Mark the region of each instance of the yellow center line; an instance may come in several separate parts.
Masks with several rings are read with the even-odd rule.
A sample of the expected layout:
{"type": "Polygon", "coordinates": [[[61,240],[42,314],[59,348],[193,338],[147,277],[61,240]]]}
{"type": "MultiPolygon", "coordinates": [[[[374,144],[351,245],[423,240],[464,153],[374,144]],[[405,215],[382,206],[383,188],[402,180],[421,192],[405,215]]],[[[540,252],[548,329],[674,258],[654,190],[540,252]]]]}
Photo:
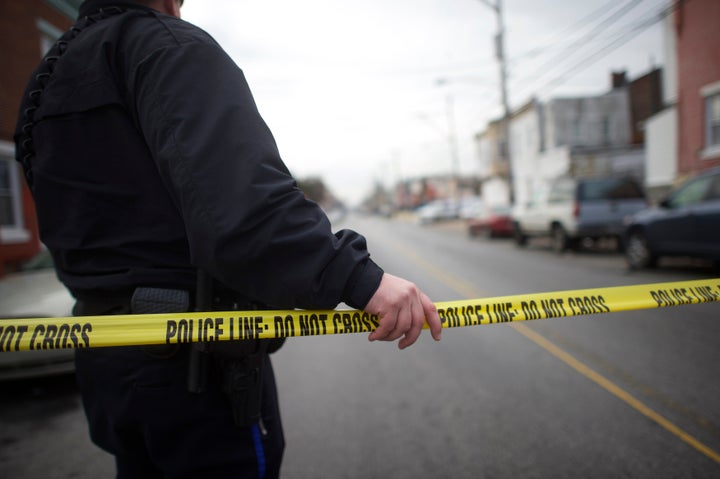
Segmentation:
{"type": "Polygon", "coordinates": [[[671,433],[703,454],[716,462],[720,463],[720,454],[704,444],[694,437],[643,403],[632,395],[572,356],[539,334],[533,331],[523,324],[513,322],[510,326],[584,376],[602,387],[615,396],[629,405],[637,411],[652,420],[671,433]]]}
{"type": "MultiPolygon", "coordinates": [[[[574,369],[579,373],[602,387],[643,415],[647,417],[698,451],[716,462],[720,463],[720,454],[703,443],[646,405],[634,396],[583,363],[522,323],[512,323],[508,325],[574,369]]],[[[461,280],[447,273],[408,248],[394,244],[398,252],[432,274],[435,278],[440,280],[465,297],[490,296],[480,291],[476,286],[469,282],[461,280]]]]}
{"type": "Polygon", "coordinates": [[[410,249],[395,242],[386,239],[387,243],[392,243],[394,249],[399,253],[430,273],[435,278],[449,286],[464,297],[472,298],[490,295],[480,290],[472,283],[467,281],[461,280],[454,276],[447,273],[430,262],[425,260],[424,258],[410,249]]]}

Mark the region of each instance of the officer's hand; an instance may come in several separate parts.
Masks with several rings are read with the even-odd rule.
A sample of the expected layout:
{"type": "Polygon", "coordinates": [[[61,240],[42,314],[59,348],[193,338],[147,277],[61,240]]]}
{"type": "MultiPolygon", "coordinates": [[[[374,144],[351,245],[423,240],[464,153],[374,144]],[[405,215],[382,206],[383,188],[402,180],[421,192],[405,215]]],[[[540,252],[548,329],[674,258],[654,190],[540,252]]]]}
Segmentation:
{"type": "Polygon", "coordinates": [[[402,337],[398,344],[399,349],[403,349],[413,344],[419,336],[426,320],[433,338],[438,342],[441,338],[441,323],[435,306],[429,298],[417,288],[415,284],[401,278],[384,273],[379,287],[363,310],[369,313],[379,315],[379,327],[369,335],[369,340],[393,341],[402,337]]]}

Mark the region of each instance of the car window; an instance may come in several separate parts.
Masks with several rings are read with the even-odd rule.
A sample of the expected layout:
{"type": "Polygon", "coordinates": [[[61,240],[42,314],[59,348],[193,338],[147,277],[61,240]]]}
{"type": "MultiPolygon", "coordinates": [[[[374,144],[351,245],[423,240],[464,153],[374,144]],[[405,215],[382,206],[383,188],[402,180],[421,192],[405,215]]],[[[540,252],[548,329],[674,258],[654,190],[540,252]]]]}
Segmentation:
{"type": "Polygon", "coordinates": [[[636,182],[625,179],[600,179],[585,182],[580,185],[579,192],[580,199],[584,201],[600,200],[641,199],[645,197],[643,190],[636,182]]]}
{"type": "Polygon", "coordinates": [[[547,196],[547,190],[534,189],[529,199],[525,204],[526,207],[533,207],[544,202],[547,196]]]}
{"type": "Polygon", "coordinates": [[[570,201],[574,198],[573,197],[575,186],[575,182],[564,180],[562,180],[555,183],[551,189],[548,198],[548,203],[560,203],[570,201]]]}
{"type": "Polygon", "coordinates": [[[716,200],[720,199],[720,174],[712,176],[712,182],[706,197],[709,200],[716,200]]]}
{"type": "Polygon", "coordinates": [[[668,205],[671,207],[679,207],[691,205],[705,200],[706,196],[709,191],[713,178],[714,177],[709,176],[698,178],[689,182],[672,194],[668,201],[668,205]]]}
{"type": "Polygon", "coordinates": [[[490,209],[494,214],[499,215],[506,215],[510,213],[510,208],[509,206],[501,205],[495,205],[497,206],[492,206],[490,209]]]}
{"type": "Polygon", "coordinates": [[[54,264],[53,259],[48,249],[43,249],[28,261],[21,265],[20,270],[23,271],[28,271],[45,270],[54,268],[54,264]]]}

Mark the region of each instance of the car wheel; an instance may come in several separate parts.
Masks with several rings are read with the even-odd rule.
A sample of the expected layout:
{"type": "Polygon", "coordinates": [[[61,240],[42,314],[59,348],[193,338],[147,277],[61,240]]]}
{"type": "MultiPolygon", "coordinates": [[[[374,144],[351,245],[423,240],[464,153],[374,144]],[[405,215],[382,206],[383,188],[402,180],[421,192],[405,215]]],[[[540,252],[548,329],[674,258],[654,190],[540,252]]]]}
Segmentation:
{"type": "Polygon", "coordinates": [[[637,269],[650,268],[656,266],[657,262],[657,257],[651,250],[648,244],[647,239],[642,231],[636,231],[629,234],[625,247],[625,256],[628,266],[632,269],[637,269]]]}
{"type": "Polygon", "coordinates": [[[520,228],[520,226],[516,224],[514,227],[513,235],[515,242],[517,246],[525,246],[527,243],[527,236],[524,234],[520,228]]]}
{"type": "Polygon", "coordinates": [[[570,244],[567,234],[562,226],[557,225],[553,227],[552,234],[551,244],[554,251],[558,253],[562,253],[569,248],[570,244]]]}

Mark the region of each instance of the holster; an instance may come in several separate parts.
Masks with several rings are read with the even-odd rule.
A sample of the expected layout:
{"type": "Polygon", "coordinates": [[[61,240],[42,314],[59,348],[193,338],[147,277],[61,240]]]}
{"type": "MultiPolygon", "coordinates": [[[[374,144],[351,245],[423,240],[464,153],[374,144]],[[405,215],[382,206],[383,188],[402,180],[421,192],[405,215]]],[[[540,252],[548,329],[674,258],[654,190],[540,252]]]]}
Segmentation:
{"type": "MultiPolygon", "coordinates": [[[[235,423],[239,426],[257,424],[261,416],[263,368],[269,354],[278,350],[284,344],[284,339],[274,339],[209,342],[193,344],[189,364],[188,389],[192,392],[204,392],[211,370],[216,373],[223,391],[231,404],[235,423]]],[[[230,291],[218,287],[207,273],[198,271],[195,311],[221,310],[226,311],[259,309],[258,305],[254,305],[230,291]]]]}
{"type": "Polygon", "coordinates": [[[221,345],[226,346],[234,345],[240,347],[233,350],[227,347],[217,348],[221,344],[213,344],[211,349],[214,360],[219,370],[223,391],[227,396],[232,407],[234,420],[237,426],[246,426],[258,423],[261,416],[263,372],[267,354],[267,341],[259,340],[238,341],[246,344],[239,344],[221,345]]]}

